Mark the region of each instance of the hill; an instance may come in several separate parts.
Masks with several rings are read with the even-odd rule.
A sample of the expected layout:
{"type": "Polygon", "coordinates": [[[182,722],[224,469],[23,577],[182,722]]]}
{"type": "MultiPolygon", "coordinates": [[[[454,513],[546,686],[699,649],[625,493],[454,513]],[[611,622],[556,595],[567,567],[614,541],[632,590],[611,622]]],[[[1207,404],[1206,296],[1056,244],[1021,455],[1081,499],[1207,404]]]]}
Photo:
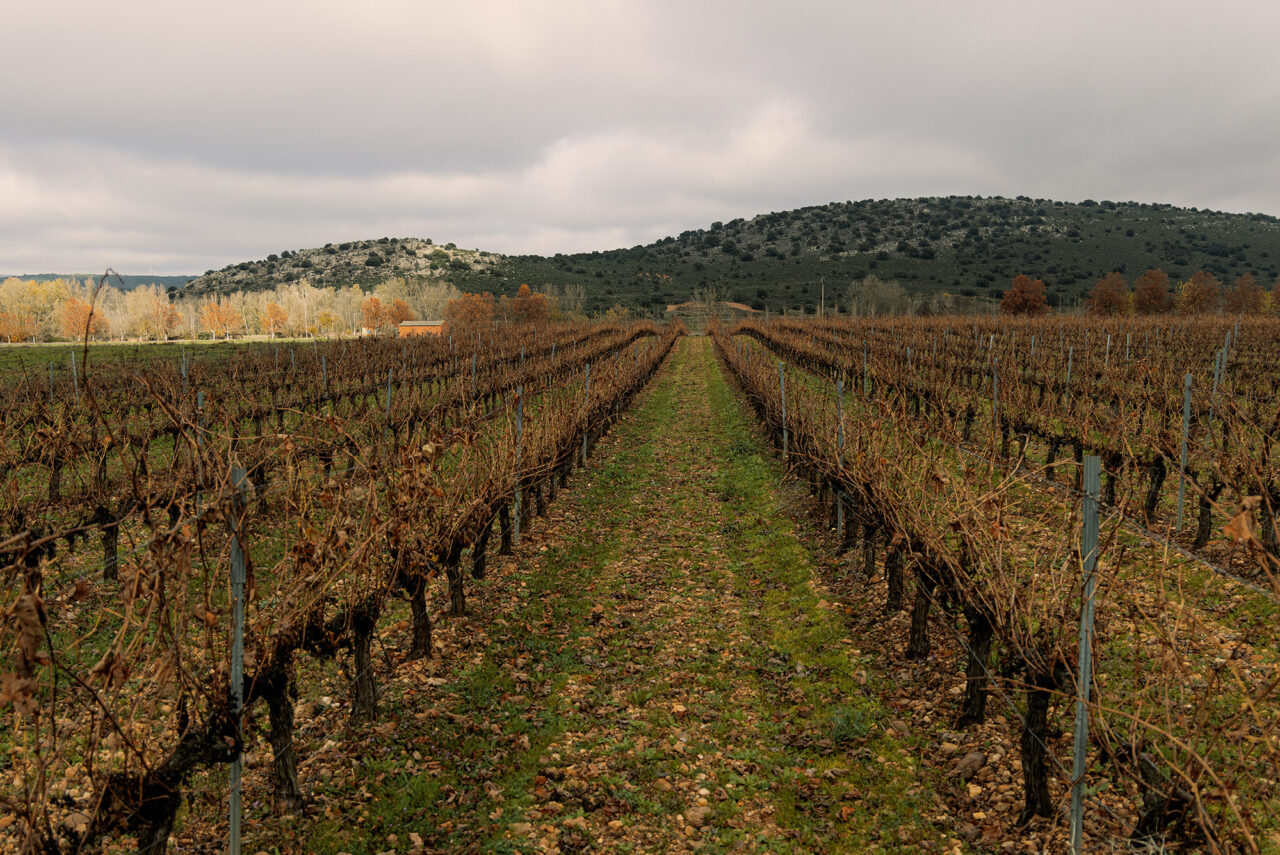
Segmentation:
{"type": "Polygon", "coordinates": [[[243,291],[267,290],[304,279],[315,287],[371,286],[397,275],[410,281],[437,280],[459,283],[459,279],[469,281],[493,275],[503,256],[479,250],[461,250],[451,243],[436,247],[431,239],[383,237],[375,240],[361,240],[309,249],[287,250],[258,261],[240,262],[196,277],[184,289],[184,294],[196,296],[243,291]]]}
{"type": "Polygon", "coordinates": [[[572,254],[509,256],[433,245],[429,240],[384,238],[286,253],[209,272],[187,285],[188,294],[264,289],[305,276],[313,285],[373,284],[390,276],[449,281],[463,290],[511,293],[524,281],[533,287],[583,285],[588,312],[618,304],[647,312],[689,299],[698,289],[714,288],[722,298],[769,310],[813,309],[825,284],[828,301],[842,299],[850,281],[871,275],[900,281],[913,293],[948,293],[971,297],[999,297],[1013,277],[1022,272],[1045,280],[1051,304],[1073,306],[1102,274],[1119,270],[1131,280],[1145,268],[1160,267],[1178,281],[1203,268],[1228,281],[1248,271],[1266,285],[1280,277],[1280,220],[1265,214],[1234,214],[1168,205],[1085,200],[1079,204],[1041,199],[955,196],[833,203],[724,222],[627,249],[572,254]]]}
{"type": "MultiPolygon", "coordinates": [[[[128,291],[140,286],[153,284],[165,288],[182,288],[195,277],[191,275],[111,275],[108,280],[109,284],[121,290],[128,291]]],[[[102,274],[22,274],[0,275],[0,281],[10,278],[41,282],[59,280],[89,281],[95,283],[101,278],[102,274]]]]}

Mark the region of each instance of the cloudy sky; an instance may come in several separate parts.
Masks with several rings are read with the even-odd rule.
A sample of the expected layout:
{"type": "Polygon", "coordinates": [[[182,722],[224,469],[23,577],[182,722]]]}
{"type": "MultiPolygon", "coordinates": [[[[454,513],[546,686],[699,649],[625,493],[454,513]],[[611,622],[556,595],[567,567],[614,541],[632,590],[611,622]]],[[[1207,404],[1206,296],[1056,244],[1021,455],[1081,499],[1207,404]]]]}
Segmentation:
{"type": "Polygon", "coordinates": [[[4,72],[0,86],[0,274],[50,272],[194,273],[288,249],[380,236],[415,236],[508,253],[574,251],[630,246],[721,220],[837,200],[951,194],[1156,201],[1231,211],[1280,212],[1280,5],[1274,2],[1085,2],[909,0],[898,2],[700,2],[339,0],[111,0],[0,0],[4,72]]]}

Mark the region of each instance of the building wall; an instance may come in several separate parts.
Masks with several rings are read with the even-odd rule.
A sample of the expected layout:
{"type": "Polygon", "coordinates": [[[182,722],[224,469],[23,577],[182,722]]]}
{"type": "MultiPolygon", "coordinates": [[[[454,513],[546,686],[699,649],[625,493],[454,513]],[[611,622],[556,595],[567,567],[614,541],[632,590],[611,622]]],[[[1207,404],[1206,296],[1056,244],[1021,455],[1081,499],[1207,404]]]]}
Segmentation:
{"type": "Polygon", "coordinates": [[[406,337],[422,335],[442,335],[442,324],[438,325],[416,325],[412,326],[402,325],[399,328],[399,337],[406,337]]]}

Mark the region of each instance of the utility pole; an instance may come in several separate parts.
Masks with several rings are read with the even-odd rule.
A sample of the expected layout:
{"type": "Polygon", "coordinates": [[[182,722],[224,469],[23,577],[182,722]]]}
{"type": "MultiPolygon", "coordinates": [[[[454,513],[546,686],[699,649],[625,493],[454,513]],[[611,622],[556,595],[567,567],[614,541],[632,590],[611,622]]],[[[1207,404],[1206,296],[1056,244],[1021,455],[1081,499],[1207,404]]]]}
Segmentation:
{"type": "Polygon", "coordinates": [[[819,318],[823,318],[825,315],[825,277],[820,277],[820,295],[819,318]]]}

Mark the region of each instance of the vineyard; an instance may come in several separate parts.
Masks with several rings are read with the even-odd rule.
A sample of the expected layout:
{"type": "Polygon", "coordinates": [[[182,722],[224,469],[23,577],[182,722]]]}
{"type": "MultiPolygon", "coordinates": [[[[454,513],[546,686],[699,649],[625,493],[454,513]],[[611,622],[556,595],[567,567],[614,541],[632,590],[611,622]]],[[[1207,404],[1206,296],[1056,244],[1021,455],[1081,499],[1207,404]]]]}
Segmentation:
{"type": "Polygon", "coordinates": [[[379,712],[371,659],[374,635],[393,597],[411,606],[410,655],[430,653],[432,624],[424,593],[434,576],[446,578],[451,615],[466,612],[466,576],[482,578],[495,522],[501,552],[510,552],[524,518],[540,512],[667,354],[680,330],[598,324],[472,341],[366,342],[351,346],[254,351],[207,372],[200,363],[158,365],[20,382],[6,391],[0,471],[4,479],[0,526],[3,531],[5,647],[14,657],[4,675],[6,802],[23,851],[76,851],[122,833],[135,837],[140,851],[163,852],[188,780],[199,768],[235,762],[242,742],[241,718],[264,706],[273,754],[272,796],[285,810],[301,807],[293,739],[296,657],[344,658],[351,685],[352,721],[375,721],[379,712]],[[232,621],[243,621],[243,661],[232,667],[232,621]],[[243,594],[230,584],[229,563],[242,567],[243,594]]]}
{"type": "MultiPolygon", "coordinates": [[[[1280,322],[1046,319],[1022,322],[940,319],[745,322],[682,341],[683,328],[607,322],[502,328],[499,334],[244,347],[205,361],[180,351],[100,365],[83,349],[64,365],[4,374],[0,425],[0,663],[1,851],[216,851],[241,830],[241,808],[324,826],[323,788],[298,711],[331,710],[325,725],[357,745],[406,734],[396,779],[408,789],[419,766],[450,781],[413,808],[420,830],[386,821],[373,841],[369,808],[334,831],[261,831],[281,849],[368,851],[691,849],[715,841],[779,852],[907,845],[925,851],[994,851],[1007,843],[1059,852],[1077,778],[1086,852],[1140,842],[1205,851],[1269,851],[1280,845],[1279,525],[1280,322]],[[756,426],[775,448],[771,490],[785,474],[812,490],[796,534],[746,486],[756,426]],[[927,752],[902,734],[931,728],[943,745],[985,744],[972,771],[915,766],[899,792],[883,756],[927,752]],[[873,674],[917,668],[922,697],[882,703],[873,674]],[[386,680],[425,660],[443,669],[388,706],[386,680]],[[633,489],[617,482],[642,440],[636,418],[655,449],[633,489]],[[597,567],[572,546],[634,528],[597,567]],[[443,721],[446,733],[407,739],[413,717],[443,721]],[[1071,756],[1078,707],[1088,725],[1084,758],[1071,756]],[[501,674],[482,725],[462,713],[485,699],[501,674]],[[204,826],[200,810],[221,811],[231,795],[230,819],[204,826]],[[591,750],[561,744],[571,732],[595,735],[591,750]],[[1089,519],[1096,519],[1097,548],[1081,549],[1089,519]],[[904,804],[920,815],[880,828],[904,804]],[[585,723],[552,709],[569,697],[585,723]],[[701,415],[696,401],[737,390],[701,415]]],[[[384,779],[360,779],[345,789],[368,794],[384,779]]]]}
{"type": "Polygon", "coordinates": [[[1196,846],[1225,851],[1275,845],[1279,748],[1272,599],[1280,590],[1276,513],[1280,500],[1275,324],[1170,324],[1042,321],[1017,324],[936,322],[744,324],[714,333],[717,351],[792,464],[809,479],[854,556],[851,571],[870,581],[882,549],[887,615],[911,605],[905,657],[928,657],[930,609],[941,607],[964,652],[965,684],[956,719],[959,729],[984,723],[993,692],[1005,703],[1018,693],[1019,757],[1024,793],[1019,822],[1058,811],[1049,780],[1074,776],[1053,746],[1083,688],[1076,679],[1083,597],[1080,498],[1087,454],[1098,457],[1103,472],[1095,493],[1105,516],[1092,579],[1097,627],[1087,705],[1095,761],[1089,769],[1096,813],[1115,811],[1108,799],[1123,793],[1136,808],[1135,838],[1194,840],[1196,846]],[[1240,604],[1251,592],[1264,604],[1257,613],[1240,604]]]}

